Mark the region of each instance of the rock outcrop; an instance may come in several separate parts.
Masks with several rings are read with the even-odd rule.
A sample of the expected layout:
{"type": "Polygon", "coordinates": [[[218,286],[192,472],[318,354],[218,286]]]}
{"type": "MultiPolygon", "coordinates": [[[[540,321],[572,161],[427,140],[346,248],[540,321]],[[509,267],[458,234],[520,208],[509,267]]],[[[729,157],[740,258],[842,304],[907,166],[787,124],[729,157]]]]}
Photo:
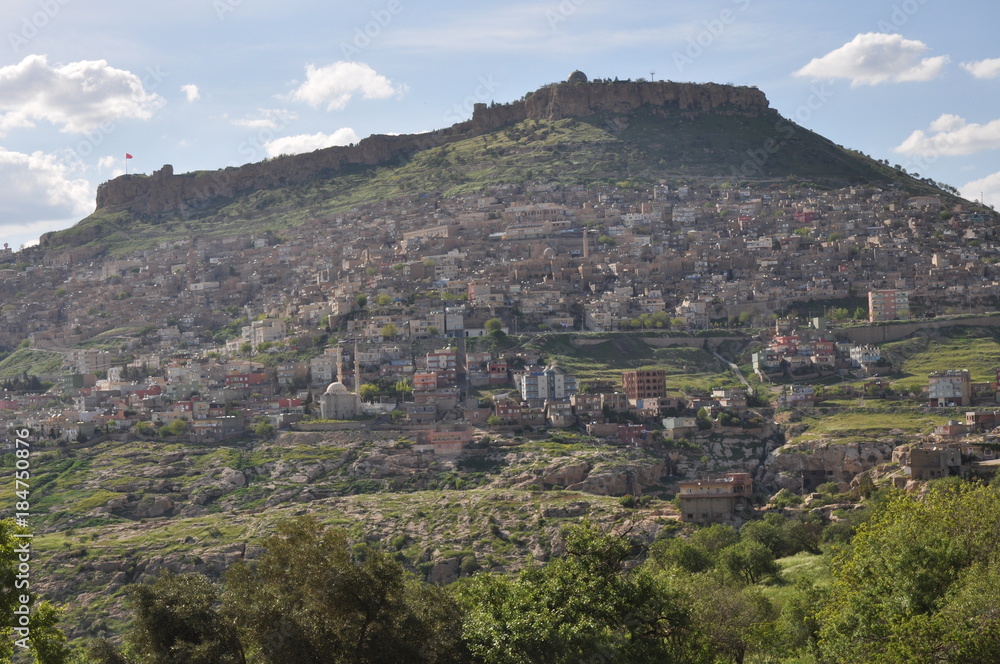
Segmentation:
{"type": "Polygon", "coordinates": [[[848,483],[857,475],[892,459],[893,449],[903,441],[895,439],[880,439],[861,442],[844,442],[830,441],[790,444],[781,447],[768,456],[764,466],[763,485],[778,489],[785,488],[795,491],[802,488],[803,471],[824,471],[829,482],[848,483]]]}
{"type": "Polygon", "coordinates": [[[641,107],[668,109],[691,115],[714,112],[756,115],[770,111],[767,97],[756,88],[711,84],[618,81],[614,82],[564,83],[543,87],[522,100],[507,104],[476,104],[472,119],[437,131],[411,135],[373,135],[347,147],[331,147],[304,154],[290,156],[209,172],[174,174],[172,166],[166,165],[149,176],[135,175],[120,176],[98,187],[96,208],[112,212],[127,209],[137,214],[154,215],[165,213],[193,214],[221,199],[227,199],[247,192],[299,183],[314,177],[333,174],[350,165],[379,165],[404,160],[416,152],[487,133],[509,124],[528,119],[556,120],[571,117],[588,117],[601,114],[625,114],[641,107]]]}

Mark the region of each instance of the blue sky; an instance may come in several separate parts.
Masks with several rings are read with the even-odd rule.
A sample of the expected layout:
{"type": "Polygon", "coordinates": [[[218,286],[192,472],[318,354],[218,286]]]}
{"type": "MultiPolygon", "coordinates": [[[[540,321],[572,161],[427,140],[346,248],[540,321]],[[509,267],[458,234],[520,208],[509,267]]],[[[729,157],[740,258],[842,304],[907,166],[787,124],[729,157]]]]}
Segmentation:
{"type": "Polygon", "coordinates": [[[374,133],[413,133],[447,126],[470,115],[473,102],[509,102],[578,68],[592,77],[672,80],[753,85],[763,90],[777,111],[836,142],[960,188],[967,196],[1000,205],[1000,44],[994,35],[1000,7],[984,0],[689,0],[486,2],[391,0],[344,2],[325,0],[100,0],[5,0],[0,30],[0,240],[16,248],[46,231],[68,227],[91,212],[97,184],[124,172],[126,151],[129,171],[149,173],[170,162],[177,172],[213,169],[354,141],[374,133]]]}

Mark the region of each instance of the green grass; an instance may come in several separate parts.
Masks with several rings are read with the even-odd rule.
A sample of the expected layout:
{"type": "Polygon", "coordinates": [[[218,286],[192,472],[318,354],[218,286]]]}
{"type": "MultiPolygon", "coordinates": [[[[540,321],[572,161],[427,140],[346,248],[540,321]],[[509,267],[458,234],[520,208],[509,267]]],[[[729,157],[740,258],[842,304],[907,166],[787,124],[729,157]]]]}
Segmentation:
{"type": "Polygon", "coordinates": [[[907,409],[901,409],[895,412],[887,412],[882,409],[855,409],[823,415],[817,410],[803,410],[800,422],[808,428],[798,436],[796,442],[819,437],[839,438],[847,442],[857,437],[866,437],[883,435],[897,429],[909,434],[930,433],[935,425],[942,424],[955,415],[941,413],[929,414],[907,409]]]}
{"type": "Polygon", "coordinates": [[[63,363],[63,357],[60,353],[22,348],[14,351],[0,362],[0,379],[14,378],[25,373],[38,376],[58,373],[63,363]]]}
{"type": "Polygon", "coordinates": [[[714,387],[735,386],[740,385],[726,367],[710,354],[701,348],[679,345],[656,349],[643,340],[644,333],[613,333],[608,339],[592,345],[573,345],[573,337],[586,338],[590,335],[552,334],[536,337],[525,346],[541,353],[547,362],[555,362],[564,370],[582,382],[594,380],[610,380],[620,384],[622,371],[633,369],[661,369],[666,370],[668,393],[706,393],[714,387]]]}
{"type": "Polygon", "coordinates": [[[827,556],[801,552],[792,556],[781,558],[776,561],[782,570],[782,582],[764,586],[762,590],[767,597],[780,606],[796,593],[795,584],[799,581],[806,581],[811,582],[817,586],[829,586],[833,581],[827,556]]]}
{"type": "MultiPolygon", "coordinates": [[[[784,145],[761,164],[750,161],[750,177],[783,180],[790,177],[836,186],[859,182],[872,183],[898,182],[913,192],[926,192],[932,188],[788,122],[778,131],[779,115],[765,114],[751,117],[723,112],[695,115],[638,109],[622,124],[609,123],[605,117],[551,120],[526,120],[483,135],[397,157],[394,162],[378,166],[351,165],[294,185],[243,193],[232,199],[215,199],[209,208],[191,211],[183,218],[171,211],[161,215],[134,215],[128,209],[112,213],[100,209],[70,229],[47,236],[42,243],[47,247],[76,246],[89,243],[107,248],[110,253],[120,255],[197,235],[222,237],[270,231],[280,235],[290,227],[337,214],[365,204],[429,194],[446,198],[484,192],[498,185],[541,181],[555,185],[596,185],[624,183],[638,187],[660,179],[680,180],[729,174],[748,163],[748,153],[761,148],[767,140],[781,139],[784,145]]],[[[211,180],[212,174],[204,172],[200,177],[211,180]]]]}
{"type": "Polygon", "coordinates": [[[895,388],[918,389],[927,385],[929,373],[954,369],[969,369],[973,382],[993,382],[996,378],[996,372],[1000,367],[1000,332],[986,328],[973,328],[956,327],[939,330],[939,337],[916,337],[886,344],[882,348],[883,354],[892,360],[894,365],[902,369],[892,380],[895,388]]]}

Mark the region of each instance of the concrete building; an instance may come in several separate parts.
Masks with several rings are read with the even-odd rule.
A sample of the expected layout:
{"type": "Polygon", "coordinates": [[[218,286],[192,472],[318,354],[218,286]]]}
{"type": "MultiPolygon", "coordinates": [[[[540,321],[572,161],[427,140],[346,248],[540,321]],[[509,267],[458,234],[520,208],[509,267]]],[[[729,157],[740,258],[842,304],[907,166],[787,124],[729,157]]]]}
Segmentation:
{"type": "Polygon", "coordinates": [[[749,473],[727,473],[723,478],[679,482],[679,496],[681,504],[681,519],[688,522],[704,522],[726,520],[738,514],[750,511],[750,503],[753,487],[749,473]]]}
{"type": "Polygon", "coordinates": [[[888,289],[868,292],[869,302],[869,318],[870,322],[889,320],[910,320],[910,313],[907,291],[888,289]]]}
{"type": "Polygon", "coordinates": [[[520,374],[517,378],[517,383],[522,399],[530,403],[536,402],[540,405],[546,400],[553,401],[567,399],[577,392],[577,382],[574,376],[565,374],[553,363],[541,371],[520,374]]]}
{"type": "Polygon", "coordinates": [[[629,370],[622,373],[623,390],[630,403],[649,398],[666,398],[666,370],[629,370]]]}
{"type": "Polygon", "coordinates": [[[931,407],[962,406],[971,406],[972,385],[969,371],[964,369],[930,373],[928,379],[928,402],[931,407]]]}

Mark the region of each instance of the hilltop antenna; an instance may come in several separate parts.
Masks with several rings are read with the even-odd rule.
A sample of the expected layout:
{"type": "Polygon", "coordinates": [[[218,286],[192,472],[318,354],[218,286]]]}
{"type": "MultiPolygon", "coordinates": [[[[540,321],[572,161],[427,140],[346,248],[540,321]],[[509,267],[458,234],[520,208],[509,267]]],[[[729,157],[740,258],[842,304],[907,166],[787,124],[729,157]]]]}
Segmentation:
{"type": "Polygon", "coordinates": [[[651,82],[655,82],[655,71],[651,71],[650,74],[650,78],[651,82]]]}

